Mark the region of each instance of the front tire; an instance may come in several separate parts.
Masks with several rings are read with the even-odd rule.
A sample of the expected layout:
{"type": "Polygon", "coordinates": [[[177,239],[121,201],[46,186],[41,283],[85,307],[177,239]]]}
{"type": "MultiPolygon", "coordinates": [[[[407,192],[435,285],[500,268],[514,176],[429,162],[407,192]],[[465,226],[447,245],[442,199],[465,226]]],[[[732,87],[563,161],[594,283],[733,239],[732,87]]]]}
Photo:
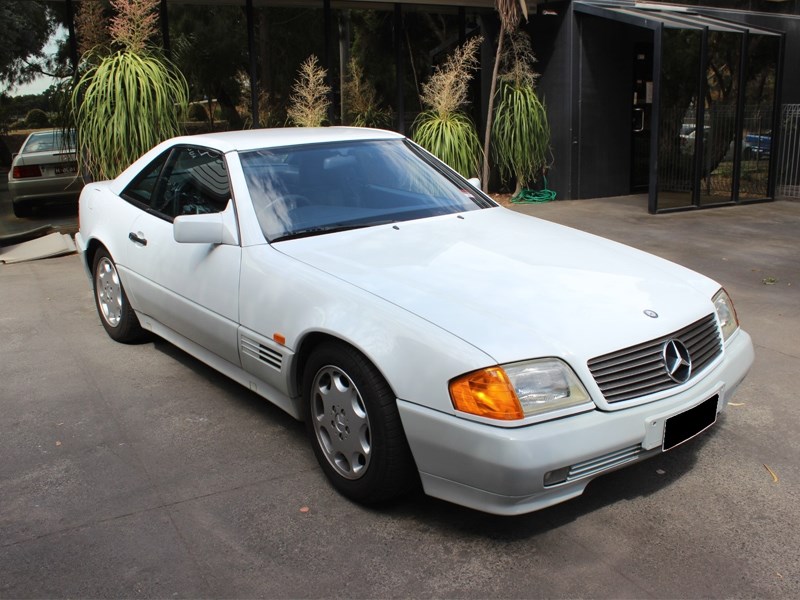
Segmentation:
{"type": "Polygon", "coordinates": [[[114,262],[105,248],[101,248],[94,256],[92,273],[95,303],[102,324],[109,336],[116,341],[122,343],[133,343],[142,339],[144,333],[126,295],[114,262]]]}
{"type": "Polygon", "coordinates": [[[393,499],[409,491],[416,481],[416,469],[402,428],[395,395],[376,368],[358,351],[342,343],[328,342],[315,349],[306,364],[303,380],[303,393],[306,429],[317,459],[324,473],[336,489],[347,498],[365,504],[374,504],[393,499]]]}

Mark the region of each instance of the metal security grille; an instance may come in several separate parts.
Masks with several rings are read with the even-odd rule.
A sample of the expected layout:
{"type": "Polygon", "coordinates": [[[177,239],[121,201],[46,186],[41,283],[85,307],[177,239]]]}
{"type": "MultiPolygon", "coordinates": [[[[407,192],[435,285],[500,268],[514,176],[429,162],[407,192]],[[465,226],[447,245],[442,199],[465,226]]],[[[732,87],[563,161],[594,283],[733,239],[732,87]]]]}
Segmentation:
{"type": "Polygon", "coordinates": [[[775,196],[785,198],[800,198],[800,104],[791,104],[782,106],[781,123],[781,149],[778,167],[778,185],[775,196]]]}
{"type": "Polygon", "coordinates": [[[612,403],[643,396],[674,387],[678,385],[667,373],[663,355],[665,343],[672,338],[678,340],[686,346],[692,363],[691,379],[693,378],[722,352],[722,341],[715,316],[712,314],[672,334],[595,358],[588,361],[588,366],[596,382],[607,402],[612,403]]]}

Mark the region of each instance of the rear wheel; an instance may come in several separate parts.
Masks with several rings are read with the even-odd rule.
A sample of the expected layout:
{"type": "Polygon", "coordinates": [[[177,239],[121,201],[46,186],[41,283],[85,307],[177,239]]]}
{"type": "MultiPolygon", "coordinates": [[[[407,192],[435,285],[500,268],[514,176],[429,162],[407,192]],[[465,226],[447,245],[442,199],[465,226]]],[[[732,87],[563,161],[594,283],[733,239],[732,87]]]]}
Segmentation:
{"type": "Polygon", "coordinates": [[[135,313],[129,303],[123,287],[115,264],[105,248],[101,248],[94,256],[93,265],[93,271],[94,294],[96,305],[101,322],[109,336],[117,342],[126,343],[132,343],[140,340],[144,334],[135,313]]]}
{"type": "Polygon", "coordinates": [[[408,491],[416,482],[416,470],[402,427],[395,396],[377,369],[359,352],[346,344],[329,342],[314,350],[308,361],[304,372],[303,389],[306,429],[317,459],[327,477],[338,491],[352,500],[367,504],[372,504],[392,499],[408,491]]]}

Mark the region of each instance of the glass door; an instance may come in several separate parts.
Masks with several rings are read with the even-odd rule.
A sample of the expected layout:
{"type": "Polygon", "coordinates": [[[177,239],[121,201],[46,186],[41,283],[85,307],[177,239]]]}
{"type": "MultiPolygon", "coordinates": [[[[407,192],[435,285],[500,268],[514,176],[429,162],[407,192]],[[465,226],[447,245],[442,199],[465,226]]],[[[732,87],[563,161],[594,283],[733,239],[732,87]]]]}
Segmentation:
{"type": "Polygon", "coordinates": [[[658,122],[658,173],[656,210],[684,208],[693,206],[698,153],[703,141],[706,129],[702,125],[698,127],[698,104],[701,100],[700,91],[701,58],[702,50],[702,30],[694,29],[665,28],[662,33],[660,95],[658,122]]]}
{"type": "Polygon", "coordinates": [[[776,73],[780,49],[780,38],[775,36],[761,35],[750,33],[747,42],[747,69],[743,84],[744,88],[744,103],[743,126],[740,138],[741,154],[738,195],[738,201],[765,199],[770,196],[769,185],[769,176],[773,153],[773,133],[776,73]]]}

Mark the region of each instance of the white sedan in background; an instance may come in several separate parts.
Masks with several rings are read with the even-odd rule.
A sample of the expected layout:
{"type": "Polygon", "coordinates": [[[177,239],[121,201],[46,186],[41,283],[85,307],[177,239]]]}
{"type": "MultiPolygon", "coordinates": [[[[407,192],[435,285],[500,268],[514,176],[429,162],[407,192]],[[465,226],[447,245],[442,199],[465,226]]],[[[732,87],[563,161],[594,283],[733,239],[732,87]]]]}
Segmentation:
{"type": "Polygon", "coordinates": [[[8,188],[15,217],[30,217],[34,209],[40,206],[51,204],[76,204],[83,185],[83,178],[78,174],[75,150],[74,131],[53,129],[33,132],[26,139],[19,152],[13,156],[11,168],[8,174],[8,188]]]}
{"type": "Polygon", "coordinates": [[[375,503],[393,498],[418,484],[430,495],[494,514],[521,514],[579,496],[593,477],[677,446],[713,426],[754,361],[751,339],[739,326],[732,301],[718,283],[675,264],[616,243],[503,209],[464,179],[399,134],[369,129],[324,128],[259,130],[176,138],[158,145],[114,180],[89,184],[81,194],[78,245],[93,285],[101,322],[113,340],[138,341],[145,330],[162,337],[306,422],[308,435],[322,469],[336,489],[356,502],[375,503]]]}

